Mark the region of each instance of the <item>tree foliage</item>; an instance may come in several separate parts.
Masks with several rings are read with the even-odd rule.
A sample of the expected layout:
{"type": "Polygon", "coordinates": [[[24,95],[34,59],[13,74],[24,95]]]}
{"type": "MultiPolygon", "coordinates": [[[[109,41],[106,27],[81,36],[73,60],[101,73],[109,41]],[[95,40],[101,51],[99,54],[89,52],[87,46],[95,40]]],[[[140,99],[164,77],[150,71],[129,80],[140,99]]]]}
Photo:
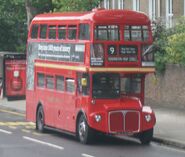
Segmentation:
{"type": "Polygon", "coordinates": [[[9,0],[3,1],[5,0],[0,0],[0,43],[0,51],[18,51],[22,49],[22,45],[26,44],[25,43],[26,37],[25,33],[26,31],[26,26],[25,24],[26,20],[25,7],[23,2],[21,1],[23,0],[9,0]]]}
{"type": "Polygon", "coordinates": [[[52,0],[54,6],[54,10],[55,12],[62,11],[89,11],[98,6],[102,0],[52,0]]]}
{"type": "Polygon", "coordinates": [[[35,16],[35,14],[46,12],[53,10],[52,5],[52,0],[5,0],[0,0],[0,47],[0,51],[25,51],[26,46],[27,28],[29,25],[30,20],[35,16]],[[29,9],[30,13],[31,16],[29,20],[28,16],[28,10],[26,9],[29,9]],[[26,5],[26,3],[28,4],[30,5],[26,5]]]}
{"type": "Polygon", "coordinates": [[[185,18],[180,18],[176,25],[172,28],[168,29],[163,25],[161,21],[158,21],[156,24],[155,22],[156,28],[154,31],[154,38],[155,56],[156,67],[158,72],[164,72],[166,63],[167,64],[176,64],[185,65],[185,18]]]}

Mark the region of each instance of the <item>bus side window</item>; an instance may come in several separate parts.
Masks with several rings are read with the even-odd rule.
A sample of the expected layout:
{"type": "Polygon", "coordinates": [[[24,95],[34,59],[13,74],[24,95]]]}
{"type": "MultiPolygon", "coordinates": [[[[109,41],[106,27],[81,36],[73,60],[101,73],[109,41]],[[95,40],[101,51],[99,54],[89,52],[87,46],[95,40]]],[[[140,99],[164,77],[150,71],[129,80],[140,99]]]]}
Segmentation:
{"type": "Polygon", "coordinates": [[[83,73],[79,73],[77,74],[78,76],[78,82],[77,83],[78,93],[84,95],[89,95],[89,90],[90,86],[89,79],[89,75],[85,73],[81,74],[83,73]]]}
{"type": "Polygon", "coordinates": [[[40,25],[40,36],[38,36],[42,39],[46,39],[47,33],[47,25],[40,25]]]}
{"type": "Polygon", "coordinates": [[[66,39],[66,26],[65,25],[62,25],[58,26],[58,39],[66,39]]]}
{"type": "Polygon", "coordinates": [[[43,88],[45,87],[45,75],[40,73],[38,73],[37,76],[37,86],[43,88]]]}
{"type": "Polygon", "coordinates": [[[63,76],[56,76],[56,90],[59,91],[64,91],[65,88],[63,87],[65,87],[64,78],[63,76]]]}
{"type": "Polygon", "coordinates": [[[75,25],[69,25],[68,28],[68,39],[72,40],[76,39],[77,33],[77,26],[75,25]]]}
{"type": "Polygon", "coordinates": [[[39,25],[36,24],[32,26],[31,31],[31,37],[32,39],[36,39],[38,36],[38,31],[39,25]]]}
{"type": "Polygon", "coordinates": [[[56,26],[52,25],[50,26],[49,27],[49,39],[56,39],[56,26]]]}
{"type": "Polygon", "coordinates": [[[82,40],[89,40],[90,38],[90,31],[89,24],[80,24],[79,29],[80,27],[79,34],[79,39],[82,40]]]}
{"type": "Polygon", "coordinates": [[[76,92],[75,91],[75,80],[71,78],[66,78],[66,91],[72,93],[76,92]]]}
{"type": "Polygon", "coordinates": [[[54,83],[54,77],[52,76],[47,75],[46,78],[46,88],[50,89],[54,89],[55,88],[54,83]]]}

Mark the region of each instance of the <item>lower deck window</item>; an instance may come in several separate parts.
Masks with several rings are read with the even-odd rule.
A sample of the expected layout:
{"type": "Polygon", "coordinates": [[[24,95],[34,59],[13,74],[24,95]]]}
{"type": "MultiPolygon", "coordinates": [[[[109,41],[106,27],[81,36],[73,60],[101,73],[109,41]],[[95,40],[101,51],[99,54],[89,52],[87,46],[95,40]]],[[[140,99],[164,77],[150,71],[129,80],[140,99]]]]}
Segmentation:
{"type": "Polygon", "coordinates": [[[64,86],[65,88],[64,84],[65,86],[64,81],[64,77],[62,76],[56,76],[56,89],[59,91],[64,91],[64,86]]]}
{"type": "Polygon", "coordinates": [[[54,89],[55,88],[54,85],[54,77],[52,76],[46,76],[46,87],[49,89],[54,89]]]}
{"type": "Polygon", "coordinates": [[[67,92],[74,93],[75,91],[75,80],[70,78],[66,78],[66,90],[67,92]]]}
{"type": "Polygon", "coordinates": [[[44,74],[38,73],[37,78],[38,76],[37,82],[37,86],[43,88],[45,87],[45,78],[44,74]]]}

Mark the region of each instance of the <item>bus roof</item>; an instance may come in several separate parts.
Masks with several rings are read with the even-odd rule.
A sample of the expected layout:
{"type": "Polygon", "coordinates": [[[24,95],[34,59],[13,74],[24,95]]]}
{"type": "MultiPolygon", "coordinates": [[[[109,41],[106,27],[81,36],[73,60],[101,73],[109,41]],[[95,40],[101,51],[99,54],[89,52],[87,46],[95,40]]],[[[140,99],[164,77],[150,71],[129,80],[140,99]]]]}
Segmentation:
{"type": "Polygon", "coordinates": [[[37,15],[33,20],[32,22],[37,23],[37,22],[56,21],[68,21],[66,20],[75,21],[87,21],[91,21],[95,23],[102,23],[106,22],[113,23],[124,23],[125,20],[126,22],[127,23],[135,21],[133,22],[137,23],[146,23],[146,24],[150,22],[149,18],[144,13],[140,12],[133,11],[129,10],[113,10],[99,9],[95,9],[90,12],[74,12],[56,13],[49,13],[37,15]]]}

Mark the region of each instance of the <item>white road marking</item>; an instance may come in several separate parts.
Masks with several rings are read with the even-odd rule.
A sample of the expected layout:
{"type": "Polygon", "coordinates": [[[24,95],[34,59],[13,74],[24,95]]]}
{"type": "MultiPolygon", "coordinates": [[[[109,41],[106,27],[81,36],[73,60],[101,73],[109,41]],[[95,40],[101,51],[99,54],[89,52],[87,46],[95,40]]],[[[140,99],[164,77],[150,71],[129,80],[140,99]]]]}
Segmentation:
{"type": "Polygon", "coordinates": [[[23,140],[24,139],[37,143],[48,146],[58,149],[63,150],[64,148],[60,146],[53,144],[42,141],[32,138],[25,136],[23,136],[23,140]]]}
{"type": "Polygon", "coordinates": [[[91,155],[85,154],[80,154],[84,157],[96,157],[91,155]]]}
{"type": "Polygon", "coordinates": [[[0,132],[7,134],[12,134],[12,132],[0,129],[0,132]]]}

